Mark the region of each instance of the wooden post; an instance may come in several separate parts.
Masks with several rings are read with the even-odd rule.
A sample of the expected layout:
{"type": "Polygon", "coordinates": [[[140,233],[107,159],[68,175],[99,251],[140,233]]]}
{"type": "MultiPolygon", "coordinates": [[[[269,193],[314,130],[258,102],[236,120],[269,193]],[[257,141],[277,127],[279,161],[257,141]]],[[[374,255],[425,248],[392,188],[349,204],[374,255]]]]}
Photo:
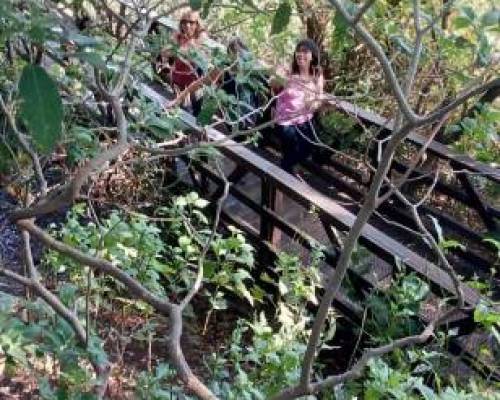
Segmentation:
{"type": "MultiPolygon", "coordinates": [[[[474,187],[467,173],[462,172],[457,174],[459,180],[462,186],[469,197],[474,204],[476,204],[475,208],[480,216],[487,229],[491,232],[495,232],[499,230],[498,225],[493,215],[489,211],[490,207],[485,201],[479,194],[474,187]]],[[[455,168],[457,168],[452,161],[451,165],[455,168]]]]}
{"type": "MultiPolygon", "coordinates": [[[[269,179],[266,178],[262,178],[261,195],[261,207],[269,209],[274,211],[276,207],[276,189],[269,179]]],[[[261,211],[260,220],[260,236],[261,240],[265,241],[272,242],[273,237],[274,225],[271,219],[267,218],[265,213],[261,211]]]]}

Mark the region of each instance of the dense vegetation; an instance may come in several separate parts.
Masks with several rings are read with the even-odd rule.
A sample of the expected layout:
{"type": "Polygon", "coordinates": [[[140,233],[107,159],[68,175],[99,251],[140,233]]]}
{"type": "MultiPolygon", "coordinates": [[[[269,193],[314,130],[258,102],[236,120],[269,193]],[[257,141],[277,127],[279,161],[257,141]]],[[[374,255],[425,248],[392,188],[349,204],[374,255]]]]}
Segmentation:
{"type": "MultiPolygon", "coordinates": [[[[0,247],[0,322],[0,398],[82,399],[172,399],[209,398],[236,399],[305,398],[340,399],[500,399],[498,381],[477,374],[447,353],[446,347],[457,332],[434,321],[427,326],[420,317],[430,298],[431,286],[397,259],[398,269],[387,284],[356,300],[362,309],[363,323],[357,327],[330,305],[339,288],[354,298],[357,290],[345,276],[346,268],[362,269],[370,256],[356,243],[360,232],[343,236],[343,253],[338,263],[340,277],[324,270],[326,246],[315,244],[307,255],[283,251],[270,265],[262,262],[258,251],[238,228],[221,221],[221,210],[229,189],[218,148],[198,137],[179,119],[179,109],[165,111],[141,93],[139,83],[155,80],[150,64],[162,47],[170,46],[167,33],[148,36],[152,15],[176,16],[176,2],[138,1],[117,20],[120,6],[113,1],[11,0],[0,3],[0,169],[3,231],[11,223],[17,226],[17,243],[0,247]],[[186,184],[187,164],[207,161],[225,184],[218,201],[210,201],[186,184]],[[322,321],[319,316],[323,301],[329,305],[322,321]]],[[[402,141],[406,129],[430,134],[429,127],[446,118],[440,139],[456,150],[494,167],[500,162],[499,103],[481,96],[498,90],[500,8],[493,2],[474,0],[470,2],[368,1],[364,14],[355,14],[361,5],[349,1],[189,1],[191,7],[200,9],[212,37],[224,43],[235,33],[242,37],[254,54],[240,64],[239,78],[259,92],[265,91],[261,76],[274,73],[274,68],[256,65],[256,58],[270,65],[287,64],[298,38],[308,35],[320,44],[328,92],[394,119],[402,141]],[[381,58],[372,50],[378,45],[397,81],[392,83],[381,58]],[[360,25],[370,33],[369,40],[360,33],[360,25]]],[[[326,106],[319,117],[323,147],[340,153],[346,162],[364,154],[376,133],[345,114],[326,106]]],[[[493,364],[498,360],[500,341],[500,314],[496,303],[483,301],[470,313],[489,338],[480,351],[493,364]]],[[[238,102],[213,85],[206,88],[198,125],[210,125],[217,114],[229,122],[239,117],[238,102]]],[[[465,245],[441,236],[436,222],[437,237],[423,234],[445,270],[448,249],[465,245]]],[[[226,52],[215,48],[207,58],[192,53],[206,71],[228,63],[226,52]]],[[[459,290],[436,306],[465,308],[459,290]]],[[[471,283],[487,297],[495,289],[495,279],[471,283]]],[[[493,277],[500,264],[500,241],[493,235],[486,239],[499,254],[491,266],[493,277]]],[[[484,195],[497,202],[498,187],[484,182],[484,195]]],[[[413,152],[395,142],[399,158],[411,157],[413,152]]],[[[258,140],[258,131],[244,137],[250,145],[258,140]]],[[[384,153],[378,170],[394,155],[384,153]]],[[[372,193],[377,197],[386,171],[372,193]]]]}

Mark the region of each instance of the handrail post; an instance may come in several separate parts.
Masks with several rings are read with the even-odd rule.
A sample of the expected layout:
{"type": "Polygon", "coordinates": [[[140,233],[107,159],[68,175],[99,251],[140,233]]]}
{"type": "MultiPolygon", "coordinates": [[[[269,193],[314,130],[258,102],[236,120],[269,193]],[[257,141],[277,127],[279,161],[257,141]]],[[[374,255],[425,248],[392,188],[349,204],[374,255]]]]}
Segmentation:
{"type": "MultiPolygon", "coordinates": [[[[276,207],[276,188],[271,181],[267,178],[263,177],[261,185],[261,207],[274,211],[276,207]]],[[[273,244],[273,235],[275,228],[273,221],[271,219],[267,218],[265,213],[261,211],[260,218],[260,240],[269,242],[273,244]]]]}

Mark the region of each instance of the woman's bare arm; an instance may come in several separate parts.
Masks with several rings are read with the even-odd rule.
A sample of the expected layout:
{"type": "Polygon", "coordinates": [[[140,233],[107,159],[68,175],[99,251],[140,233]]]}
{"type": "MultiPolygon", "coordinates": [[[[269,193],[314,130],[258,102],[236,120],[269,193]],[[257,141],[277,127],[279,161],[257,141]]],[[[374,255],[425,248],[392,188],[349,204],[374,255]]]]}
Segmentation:
{"type": "Polygon", "coordinates": [[[287,69],[281,66],[280,66],[276,68],[274,75],[272,75],[269,79],[268,83],[271,89],[275,94],[280,92],[283,87],[285,86],[288,75],[288,73],[287,69]]]}
{"type": "Polygon", "coordinates": [[[188,96],[204,86],[215,83],[219,80],[223,73],[223,70],[214,69],[210,71],[205,75],[199,78],[193,82],[185,89],[176,96],[176,98],[170,101],[164,105],[165,109],[169,109],[180,105],[188,96]]]}

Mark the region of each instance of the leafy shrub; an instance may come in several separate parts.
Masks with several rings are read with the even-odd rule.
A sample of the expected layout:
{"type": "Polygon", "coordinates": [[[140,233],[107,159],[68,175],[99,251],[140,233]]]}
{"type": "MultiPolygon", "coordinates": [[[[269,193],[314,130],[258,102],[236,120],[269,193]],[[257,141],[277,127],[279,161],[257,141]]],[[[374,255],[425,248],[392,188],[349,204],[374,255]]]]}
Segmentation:
{"type": "MultiPolygon", "coordinates": [[[[41,300],[30,302],[1,296],[0,300],[0,355],[4,355],[11,366],[19,366],[33,373],[35,377],[39,379],[39,387],[42,398],[46,400],[66,399],[73,400],[95,398],[91,395],[93,374],[90,364],[91,360],[101,362],[107,361],[107,356],[103,349],[101,339],[91,334],[87,348],[82,347],[77,340],[73,330],[67,322],[56,315],[54,311],[41,300]],[[52,360],[52,365],[57,366],[58,374],[54,374],[57,378],[53,383],[58,389],[54,389],[45,377],[46,371],[44,366],[48,358],[52,360]],[[20,319],[15,312],[23,308],[30,316],[30,321],[26,322],[20,319]]],[[[75,308],[82,314],[83,309],[79,307],[77,294],[73,287],[66,285],[59,289],[61,299],[68,304],[75,304],[75,308]]]]}
{"type": "Polygon", "coordinates": [[[463,153],[467,154],[476,159],[483,162],[500,163],[500,138],[498,134],[500,130],[500,110],[492,106],[482,105],[475,112],[473,117],[467,117],[457,124],[449,127],[447,134],[460,133],[460,138],[454,145],[456,149],[463,153]]]}
{"type": "Polygon", "coordinates": [[[339,150],[344,150],[349,149],[358,150],[362,149],[367,139],[366,135],[361,129],[354,118],[339,111],[330,111],[320,116],[319,121],[320,124],[319,135],[320,140],[327,145],[339,150]]]}
{"type": "Polygon", "coordinates": [[[384,343],[388,340],[395,339],[405,336],[418,333],[421,325],[418,319],[418,314],[421,303],[425,298],[429,292],[429,286],[414,274],[406,275],[399,275],[389,290],[385,292],[381,291],[376,292],[368,298],[367,305],[369,313],[369,317],[367,321],[367,329],[373,336],[375,341],[384,343]]]}

